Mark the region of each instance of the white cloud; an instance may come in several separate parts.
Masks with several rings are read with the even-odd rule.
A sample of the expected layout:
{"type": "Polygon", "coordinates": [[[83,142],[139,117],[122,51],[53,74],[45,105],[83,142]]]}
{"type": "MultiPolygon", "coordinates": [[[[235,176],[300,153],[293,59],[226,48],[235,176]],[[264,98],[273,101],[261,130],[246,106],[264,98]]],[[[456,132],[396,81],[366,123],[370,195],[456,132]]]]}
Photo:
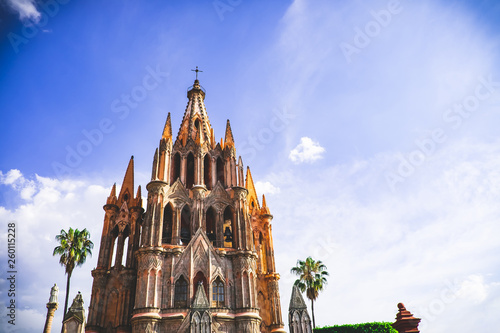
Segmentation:
{"type": "Polygon", "coordinates": [[[464,281],[462,283],[460,287],[456,293],[458,297],[464,298],[471,301],[475,303],[481,303],[487,298],[488,294],[488,286],[485,282],[483,276],[479,275],[471,275],[464,281]]]}
{"type": "Polygon", "coordinates": [[[11,169],[5,176],[0,170],[0,183],[7,185],[11,185],[15,183],[18,180],[23,178],[21,173],[20,171],[16,169],[11,169]]]}
{"type": "Polygon", "coordinates": [[[256,190],[258,195],[267,194],[275,194],[280,193],[280,189],[272,184],[271,182],[267,181],[257,181],[255,184],[256,190]]]}
{"type": "Polygon", "coordinates": [[[36,6],[36,0],[7,0],[8,5],[15,11],[19,14],[19,18],[23,21],[30,20],[36,22],[38,22],[41,16],[41,14],[38,10],[36,6]]]}
{"type": "Polygon", "coordinates": [[[20,197],[25,200],[30,200],[37,191],[37,187],[34,181],[26,179],[18,169],[13,169],[8,171],[5,175],[0,171],[0,184],[9,186],[13,189],[20,192],[20,197]]]}
{"type": "MultiPolygon", "coordinates": [[[[16,200],[17,205],[9,209],[0,206],[0,221],[16,222],[17,268],[18,274],[16,299],[18,308],[16,328],[20,332],[32,332],[36,328],[43,328],[46,312],[46,306],[51,288],[55,282],[60,288],[59,298],[60,306],[54,318],[53,331],[59,330],[62,315],[61,300],[64,301],[66,280],[63,267],[59,265],[58,258],[52,256],[53,247],[57,246],[55,238],[62,228],[66,230],[70,227],[89,230],[94,246],[93,254],[82,267],[75,268],[71,279],[70,304],[79,289],[84,296],[85,306],[89,304],[92,281],[90,271],[96,264],[104,214],[101,208],[111,189],[98,185],[93,185],[81,180],[60,180],[37,176],[32,180],[27,180],[19,170],[11,170],[4,174],[0,172],[0,188],[8,186],[13,190],[11,195],[20,197],[25,200],[16,200]]],[[[6,262],[6,247],[0,247],[0,258],[6,262]]],[[[6,279],[1,279],[0,289],[5,290],[6,279]]],[[[5,294],[0,297],[0,302],[5,304],[8,300],[5,294]]],[[[0,237],[6,239],[6,229],[0,231],[0,237]]],[[[1,322],[1,327],[8,327],[1,322]]]]}
{"type": "MultiPolygon", "coordinates": [[[[414,315],[423,319],[426,333],[440,332],[444,326],[461,332],[461,325],[471,326],[482,312],[476,305],[491,300],[492,289],[500,280],[500,259],[497,255],[500,244],[495,236],[500,233],[500,206],[500,142],[482,143],[460,140],[439,148],[394,194],[385,182],[384,171],[393,166],[389,154],[381,154],[369,159],[335,166],[308,176],[296,174],[296,169],[280,171],[267,176],[287,195],[285,199],[276,198],[273,202],[273,233],[277,268],[282,277],[281,286],[282,304],[288,304],[291,287],[295,277],[287,273],[297,259],[310,255],[325,262],[331,273],[330,282],[315,304],[317,325],[380,321],[393,321],[397,310],[396,303],[403,302],[414,315]],[[442,296],[448,289],[447,281],[456,281],[453,291],[457,295],[450,300],[442,296]],[[457,317],[463,318],[459,323],[455,322],[457,317]]],[[[490,311],[500,311],[500,303],[498,298],[489,302],[490,311]]],[[[494,327],[500,323],[498,318],[489,318],[481,325],[494,327]]]]}
{"type": "Polygon", "coordinates": [[[311,163],[319,159],[323,158],[323,154],[325,150],[319,143],[314,141],[308,137],[302,137],[299,144],[290,152],[289,157],[290,160],[295,163],[311,163]]]}

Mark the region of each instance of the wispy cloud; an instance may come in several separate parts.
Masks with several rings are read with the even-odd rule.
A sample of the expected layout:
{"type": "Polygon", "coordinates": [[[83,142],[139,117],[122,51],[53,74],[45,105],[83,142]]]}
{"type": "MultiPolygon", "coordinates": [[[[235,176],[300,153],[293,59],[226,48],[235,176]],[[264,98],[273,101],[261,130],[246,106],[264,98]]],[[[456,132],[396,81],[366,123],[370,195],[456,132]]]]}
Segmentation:
{"type": "Polygon", "coordinates": [[[36,5],[36,0],[5,0],[11,9],[18,13],[20,20],[25,21],[30,21],[37,22],[40,20],[41,14],[36,5]]]}
{"type": "Polygon", "coordinates": [[[280,193],[280,189],[272,184],[271,182],[267,181],[257,181],[255,184],[256,190],[258,195],[267,194],[275,194],[280,193]]]}

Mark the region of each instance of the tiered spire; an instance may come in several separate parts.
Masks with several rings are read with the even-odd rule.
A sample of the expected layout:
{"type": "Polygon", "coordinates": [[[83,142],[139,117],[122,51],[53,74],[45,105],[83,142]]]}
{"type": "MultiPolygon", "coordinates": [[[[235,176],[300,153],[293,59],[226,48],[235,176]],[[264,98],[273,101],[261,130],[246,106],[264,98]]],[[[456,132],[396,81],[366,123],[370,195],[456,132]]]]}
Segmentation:
{"type": "Polygon", "coordinates": [[[198,134],[200,136],[199,140],[201,144],[207,143],[210,148],[212,147],[212,130],[204,103],[205,93],[198,80],[196,79],[193,85],[188,92],[188,102],[176,141],[176,145],[179,140],[183,146],[191,139],[191,140],[195,141],[198,134]]]}

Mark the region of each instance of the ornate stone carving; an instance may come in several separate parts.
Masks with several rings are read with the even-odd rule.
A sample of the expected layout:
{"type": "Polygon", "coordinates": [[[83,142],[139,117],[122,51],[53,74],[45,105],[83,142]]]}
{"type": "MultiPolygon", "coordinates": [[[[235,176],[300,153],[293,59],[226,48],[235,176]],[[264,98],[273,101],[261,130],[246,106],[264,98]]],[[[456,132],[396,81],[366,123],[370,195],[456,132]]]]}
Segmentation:
{"type": "Polygon", "coordinates": [[[154,270],[158,270],[161,268],[162,262],[156,255],[146,254],[139,261],[139,270],[142,271],[146,270],[147,271],[154,269],[154,270]]]}

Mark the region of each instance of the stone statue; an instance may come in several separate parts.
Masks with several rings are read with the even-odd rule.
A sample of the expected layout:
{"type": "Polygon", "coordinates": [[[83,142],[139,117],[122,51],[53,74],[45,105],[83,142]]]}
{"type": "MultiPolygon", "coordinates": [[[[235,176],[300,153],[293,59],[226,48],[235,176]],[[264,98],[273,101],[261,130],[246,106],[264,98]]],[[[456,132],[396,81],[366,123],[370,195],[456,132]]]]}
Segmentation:
{"type": "Polygon", "coordinates": [[[51,289],[49,303],[57,303],[58,301],[58,293],[59,289],[55,283],[54,285],[51,289]]]}
{"type": "Polygon", "coordinates": [[[71,306],[70,307],[70,311],[74,311],[75,312],[81,310],[83,310],[83,304],[84,302],[81,294],[79,290],[77,295],[74,299],[71,306]]]}

